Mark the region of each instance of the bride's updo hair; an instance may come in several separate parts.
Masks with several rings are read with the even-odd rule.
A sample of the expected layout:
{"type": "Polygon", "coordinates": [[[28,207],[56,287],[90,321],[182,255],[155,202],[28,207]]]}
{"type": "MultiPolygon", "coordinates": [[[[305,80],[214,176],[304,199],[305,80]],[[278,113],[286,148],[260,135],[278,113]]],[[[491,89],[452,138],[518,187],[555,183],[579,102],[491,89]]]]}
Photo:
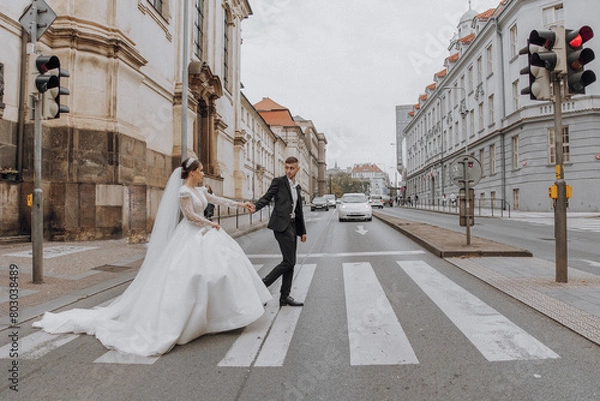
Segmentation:
{"type": "Polygon", "coordinates": [[[195,171],[199,167],[201,163],[200,164],[199,160],[194,157],[190,157],[188,158],[182,162],[181,167],[182,167],[181,176],[182,179],[186,179],[189,176],[190,172],[195,171]]]}

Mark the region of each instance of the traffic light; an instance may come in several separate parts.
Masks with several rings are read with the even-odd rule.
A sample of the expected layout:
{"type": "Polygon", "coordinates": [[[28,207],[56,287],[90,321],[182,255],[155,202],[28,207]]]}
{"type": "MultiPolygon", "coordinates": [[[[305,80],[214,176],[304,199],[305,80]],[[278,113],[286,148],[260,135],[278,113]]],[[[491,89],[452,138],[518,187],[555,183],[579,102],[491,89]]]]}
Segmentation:
{"type": "Polygon", "coordinates": [[[29,90],[32,95],[42,94],[41,109],[42,119],[52,119],[59,118],[61,113],[69,113],[69,108],[60,104],[60,95],[70,95],[69,89],[60,86],[60,77],[70,77],[68,71],[60,69],[60,59],[56,56],[51,56],[39,55],[35,58],[33,54],[30,57],[30,71],[29,90]]]}
{"type": "Polygon", "coordinates": [[[567,86],[569,94],[585,94],[585,87],[597,80],[594,72],[590,70],[585,71],[584,66],[596,58],[592,49],[587,48],[583,48],[583,44],[593,38],[593,29],[588,26],[584,26],[576,30],[566,29],[565,32],[567,68],[568,84],[567,86]]]}
{"type": "Polygon", "coordinates": [[[556,32],[551,30],[532,30],[527,41],[527,46],[519,51],[519,54],[527,54],[528,58],[528,66],[522,69],[520,73],[529,77],[529,85],[521,91],[521,95],[529,95],[531,100],[550,100],[552,95],[551,84],[551,72],[555,70],[558,62],[558,58],[557,53],[552,50],[558,37],[556,32]]]}

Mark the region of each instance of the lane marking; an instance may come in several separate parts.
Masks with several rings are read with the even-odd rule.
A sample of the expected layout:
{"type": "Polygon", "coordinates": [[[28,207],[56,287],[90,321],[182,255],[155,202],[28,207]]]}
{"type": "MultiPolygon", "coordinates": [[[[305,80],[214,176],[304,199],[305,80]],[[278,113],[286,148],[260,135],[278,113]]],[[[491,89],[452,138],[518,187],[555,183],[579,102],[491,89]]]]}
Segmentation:
{"type": "MultiPolygon", "coordinates": [[[[254,366],[268,367],[283,366],[298,320],[302,311],[303,307],[297,307],[283,306],[279,311],[267,337],[263,344],[254,366]]],[[[316,268],[316,264],[303,264],[301,267],[293,283],[292,292],[295,299],[301,302],[304,302],[316,268]]],[[[277,306],[279,301],[276,298],[277,306]]]]}
{"type": "Polygon", "coordinates": [[[345,290],[351,365],[382,365],[419,364],[418,360],[370,264],[371,263],[343,263],[343,271],[345,290]]]}
{"type": "Polygon", "coordinates": [[[495,310],[423,261],[396,261],[400,266],[425,293],[434,302],[481,353],[489,361],[531,360],[540,359],[560,358],[561,357],[495,310]]]}
{"type": "Polygon", "coordinates": [[[358,225],[357,228],[356,232],[362,235],[364,235],[369,231],[363,228],[365,227],[361,225],[358,225]]]}
{"type": "MultiPolygon", "coordinates": [[[[397,255],[404,256],[421,255],[426,253],[422,250],[415,250],[413,251],[390,251],[368,252],[352,252],[330,253],[318,253],[298,254],[297,259],[304,258],[340,257],[368,256],[392,256],[397,255]]],[[[281,253],[277,253],[275,254],[247,254],[248,258],[277,258],[281,259],[281,253]]]]}
{"type": "MultiPolygon", "coordinates": [[[[19,339],[18,351],[19,359],[24,359],[29,360],[38,359],[55,349],[61,347],[80,336],[76,334],[50,334],[43,331],[38,331],[19,339]]],[[[12,343],[10,343],[0,348],[0,359],[8,359],[10,351],[12,347],[12,343]]],[[[7,334],[11,334],[9,330],[7,334]]]]}

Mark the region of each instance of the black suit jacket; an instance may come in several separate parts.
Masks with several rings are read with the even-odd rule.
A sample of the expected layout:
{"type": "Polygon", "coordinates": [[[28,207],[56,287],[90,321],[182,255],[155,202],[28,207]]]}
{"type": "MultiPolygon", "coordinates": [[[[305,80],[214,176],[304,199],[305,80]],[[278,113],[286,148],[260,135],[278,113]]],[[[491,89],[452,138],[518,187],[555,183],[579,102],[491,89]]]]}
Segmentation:
{"type": "Polygon", "coordinates": [[[294,205],[292,205],[293,202],[291,190],[287,176],[283,176],[274,178],[268,190],[255,204],[257,211],[264,207],[274,200],[274,207],[267,227],[275,231],[281,232],[286,230],[290,222],[290,217],[294,206],[296,235],[300,236],[306,234],[306,230],[301,202],[301,191],[298,184],[295,189],[298,194],[298,202],[294,205]]]}

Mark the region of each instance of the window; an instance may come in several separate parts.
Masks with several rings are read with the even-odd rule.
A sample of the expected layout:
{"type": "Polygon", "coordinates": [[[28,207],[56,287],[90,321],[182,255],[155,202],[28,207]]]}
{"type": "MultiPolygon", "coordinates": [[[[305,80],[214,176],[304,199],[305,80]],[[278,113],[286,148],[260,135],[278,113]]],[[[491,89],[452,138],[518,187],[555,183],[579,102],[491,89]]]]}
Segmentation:
{"type": "Polygon", "coordinates": [[[197,57],[201,60],[203,60],[203,53],[204,31],[204,0],[195,0],[195,6],[194,25],[195,29],[194,36],[194,52],[197,57]]]}
{"type": "Polygon", "coordinates": [[[483,102],[481,102],[478,107],[479,117],[479,122],[478,131],[479,131],[483,130],[485,125],[484,110],[484,106],[483,102]]]}
{"type": "MultiPolygon", "coordinates": [[[[5,104],[3,103],[3,99],[5,87],[4,74],[4,64],[0,62],[0,109],[4,109],[5,108],[5,104]]],[[[0,117],[2,116],[0,113],[0,117]]]]}
{"type": "Polygon", "coordinates": [[[519,80],[517,80],[512,83],[512,99],[513,109],[514,111],[518,110],[520,106],[519,99],[520,94],[519,85],[519,80]]]}
{"type": "Polygon", "coordinates": [[[513,210],[520,210],[520,195],[518,187],[517,189],[513,189],[513,210]]]}
{"type": "Polygon", "coordinates": [[[488,113],[489,117],[488,120],[490,125],[494,124],[495,120],[494,109],[494,96],[492,95],[491,94],[488,98],[488,113]]]}
{"type": "Polygon", "coordinates": [[[223,67],[223,71],[224,87],[230,91],[231,91],[230,72],[230,58],[231,42],[230,19],[229,12],[226,10],[224,13],[224,36],[223,67]]]}
{"type": "Polygon", "coordinates": [[[472,65],[468,67],[468,73],[467,77],[468,85],[468,90],[469,92],[473,90],[473,67],[472,65]]]}
{"type": "Polygon", "coordinates": [[[519,40],[518,36],[517,27],[518,26],[514,25],[510,28],[510,57],[512,58],[517,56],[518,55],[519,47],[519,40]]]}
{"type": "MultiPolygon", "coordinates": [[[[549,164],[556,164],[556,144],[554,132],[554,128],[548,128],[548,156],[549,164]]],[[[570,162],[569,134],[569,127],[563,127],[563,137],[562,135],[563,143],[563,163],[570,162]]]]}
{"type": "Polygon", "coordinates": [[[564,22],[564,11],[562,3],[557,5],[543,9],[542,15],[543,17],[544,26],[547,28],[558,25],[562,25],[564,22]]]}
{"type": "Polygon", "coordinates": [[[487,75],[491,75],[493,71],[493,48],[491,44],[487,47],[486,51],[487,67],[487,75]]]}
{"type": "MultiPolygon", "coordinates": [[[[469,135],[473,135],[475,134],[475,121],[474,110],[472,110],[472,111],[468,113],[469,119],[469,124],[470,122],[469,129],[469,135]]],[[[465,140],[468,140],[468,134],[466,137],[465,135],[465,140]]]]}
{"type": "Polygon", "coordinates": [[[518,136],[514,136],[513,138],[512,136],[512,168],[514,169],[518,169],[519,167],[519,143],[518,136]]]}
{"type": "Polygon", "coordinates": [[[496,174],[496,153],[495,144],[491,144],[489,148],[490,162],[490,175],[496,174]]]}
{"type": "Polygon", "coordinates": [[[163,0],[149,0],[150,4],[162,15],[163,15],[163,0]]]}
{"type": "Polygon", "coordinates": [[[482,82],[483,70],[482,72],[483,68],[482,58],[480,55],[477,60],[477,83],[481,83],[482,82]]]}
{"type": "Polygon", "coordinates": [[[483,148],[479,150],[479,161],[481,165],[482,169],[482,176],[485,176],[485,148],[483,148]]]}

